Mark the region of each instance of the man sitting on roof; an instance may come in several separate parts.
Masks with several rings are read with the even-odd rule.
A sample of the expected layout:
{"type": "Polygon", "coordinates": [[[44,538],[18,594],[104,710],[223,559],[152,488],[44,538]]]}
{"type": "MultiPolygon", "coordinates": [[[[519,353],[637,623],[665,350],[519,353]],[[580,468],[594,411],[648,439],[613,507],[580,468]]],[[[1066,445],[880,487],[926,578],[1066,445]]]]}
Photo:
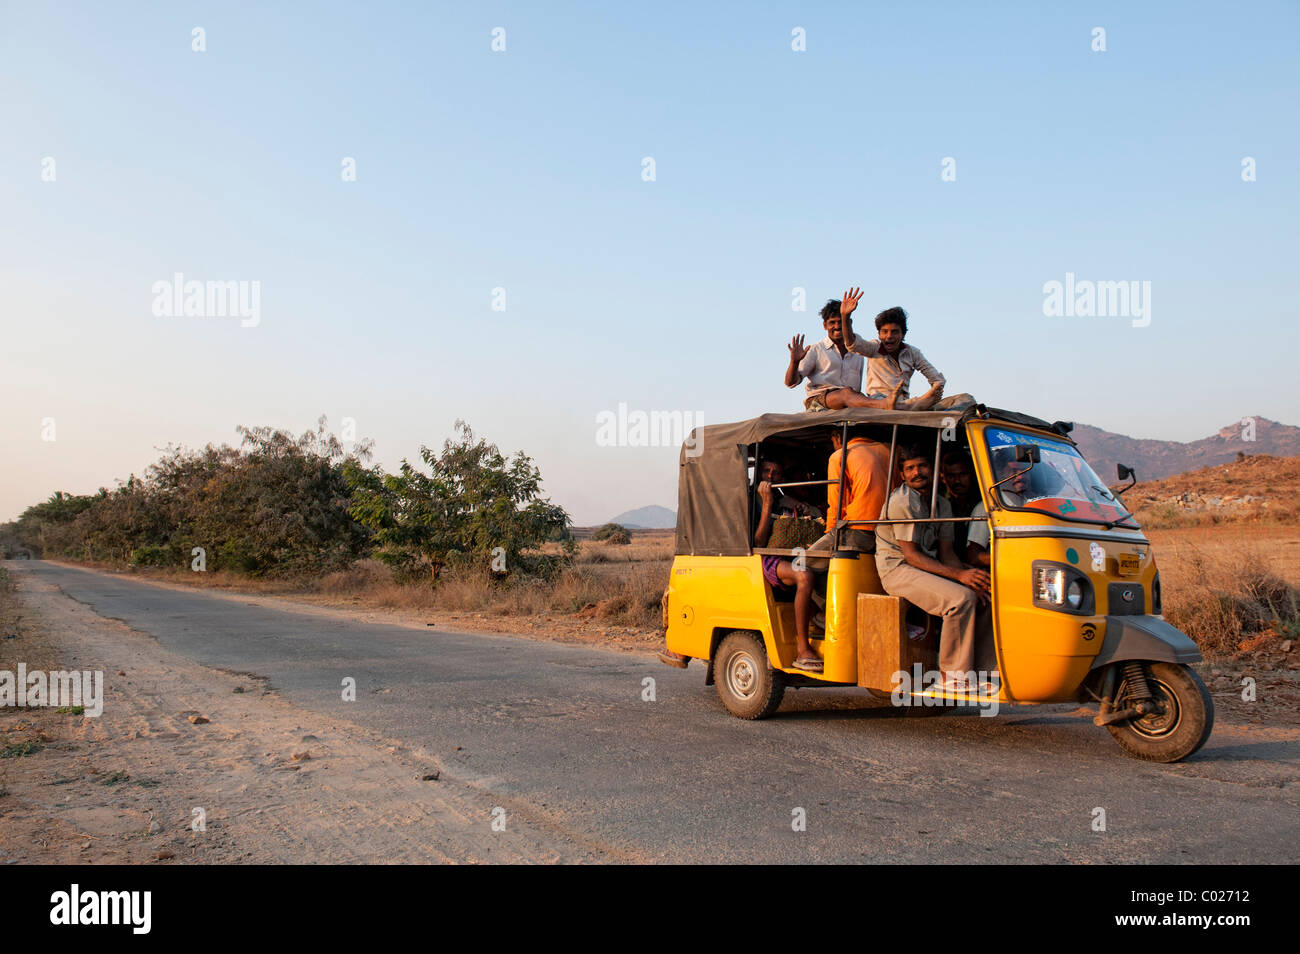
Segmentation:
{"type": "Polygon", "coordinates": [[[875,319],[878,338],[873,340],[854,334],[851,315],[858,302],[849,303],[847,296],[840,309],[843,317],[842,339],[850,351],[868,358],[867,379],[865,393],[867,401],[897,395],[898,407],[913,410],[935,409],[940,410],[964,408],[974,404],[973,396],[964,393],[943,399],[945,378],[922,354],[920,350],[903,342],[907,331],[907,315],[902,307],[893,307],[881,312],[875,319]],[[909,399],[909,383],[914,372],[920,372],[932,386],[926,393],[915,399],[909,399]]]}
{"type": "Polygon", "coordinates": [[[784,381],[787,388],[793,388],[806,378],[805,411],[835,410],[853,407],[895,408],[900,392],[905,392],[905,382],[900,382],[891,394],[868,397],[861,392],[864,367],[863,357],[849,350],[842,332],[842,312],[851,314],[861,297],[861,291],[855,288],[845,293],[843,301],[829,300],[820,312],[827,337],[805,348],[803,335],[795,335],[789,346],[790,358],[784,381]]]}

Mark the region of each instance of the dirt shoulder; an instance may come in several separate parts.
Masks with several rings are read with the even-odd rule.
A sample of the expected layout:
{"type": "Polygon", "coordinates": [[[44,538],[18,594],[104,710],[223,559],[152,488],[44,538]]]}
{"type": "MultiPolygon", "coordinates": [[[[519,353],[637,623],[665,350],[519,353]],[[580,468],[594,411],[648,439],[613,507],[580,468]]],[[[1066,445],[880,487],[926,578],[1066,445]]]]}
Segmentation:
{"type": "Polygon", "coordinates": [[[563,832],[531,830],[527,822],[514,822],[506,832],[492,830],[492,813],[502,798],[461,779],[437,758],[352,724],[296,709],[250,676],[207,668],[163,649],[154,638],[97,615],[31,575],[17,573],[18,587],[0,592],[0,668],[103,670],[110,700],[99,719],[42,708],[0,709],[0,863],[142,863],[533,862],[598,861],[607,857],[600,846],[581,844],[563,832]]]}

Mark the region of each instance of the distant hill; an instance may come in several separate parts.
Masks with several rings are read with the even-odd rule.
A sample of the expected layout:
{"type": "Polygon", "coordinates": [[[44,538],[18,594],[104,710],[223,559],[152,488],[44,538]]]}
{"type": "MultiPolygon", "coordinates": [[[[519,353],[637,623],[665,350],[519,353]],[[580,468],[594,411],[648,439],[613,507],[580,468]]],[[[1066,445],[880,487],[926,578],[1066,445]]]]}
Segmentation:
{"type": "Polygon", "coordinates": [[[1135,512],[1143,527],[1177,526],[1189,523],[1214,523],[1267,520],[1294,524],[1300,512],[1300,457],[1281,458],[1267,455],[1237,457],[1228,463],[1202,468],[1166,478],[1139,483],[1124,495],[1125,504],[1135,512]]]}
{"type": "Polygon", "coordinates": [[[1248,426],[1238,421],[1219,430],[1217,434],[1190,443],[1132,438],[1087,425],[1077,424],[1070,436],[1078,443],[1081,452],[1103,479],[1110,483],[1115,482],[1116,464],[1123,463],[1134,467],[1139,480],[1152,481],[1204,467],[1226,463],[1237,459],[1238,454],[1289,457],[1300,455],[1300,428],[1283,424],[1261,417],[1254,417],[1254,441],[1243,438],[1250,435],[1248,426]]]}
{"type": "Polygon", "coordinates": [[[619,524],[629,529],[671,529],[676,527],[676,512],[662,506],[652,505],[624,512],[607,522],[619,524]]]}

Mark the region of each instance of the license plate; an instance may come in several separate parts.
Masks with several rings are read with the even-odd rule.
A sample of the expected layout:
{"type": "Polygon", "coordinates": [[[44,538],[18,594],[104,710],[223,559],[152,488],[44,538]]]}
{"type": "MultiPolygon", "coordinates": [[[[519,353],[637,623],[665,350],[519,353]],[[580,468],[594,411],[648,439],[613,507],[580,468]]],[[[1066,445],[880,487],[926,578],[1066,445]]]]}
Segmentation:
{"type": "Polygon", "coordinates": [[[1141,561],[1140,556],[1135,553],[1122,553],[1118,555],[1118,570],[1120,575],[1127,576],[1135,576],[1139,574],[1141,561]]]}

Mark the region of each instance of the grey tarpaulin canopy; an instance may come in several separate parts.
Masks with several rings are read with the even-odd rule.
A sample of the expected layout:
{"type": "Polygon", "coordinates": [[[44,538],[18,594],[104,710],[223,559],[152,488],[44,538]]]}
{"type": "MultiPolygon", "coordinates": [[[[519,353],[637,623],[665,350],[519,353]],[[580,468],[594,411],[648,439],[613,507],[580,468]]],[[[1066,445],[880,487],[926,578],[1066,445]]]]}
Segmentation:
{"type": "Polygon", "coordinates": [[[679,457],[679,495],[675,552],[679,555],[745,555],[750,552],[749,529],[749,478],[747,468],[747,448],[775,436],[793,438],[826,435],[831,425],[878,425],[942,429],[952,425],[955,418],[963,421],[978,414],[1003,421],[1047,429],[1053,426],[1035,417],[977,406],[961,411],[907,411],[859,408],[836,411],[777,414],[766,414],[744,422],[703,426],[693,430],[679,457]]]}

